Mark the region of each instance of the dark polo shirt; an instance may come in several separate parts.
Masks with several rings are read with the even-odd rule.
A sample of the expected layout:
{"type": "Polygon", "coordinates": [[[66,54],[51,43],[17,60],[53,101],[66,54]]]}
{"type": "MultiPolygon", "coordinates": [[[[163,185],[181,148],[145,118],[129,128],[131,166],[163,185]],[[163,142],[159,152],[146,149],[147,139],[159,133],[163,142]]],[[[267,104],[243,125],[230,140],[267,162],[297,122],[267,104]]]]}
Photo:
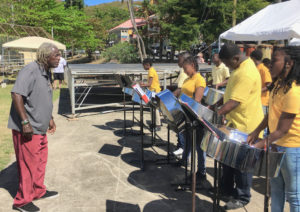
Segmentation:
{"type": "MultiPolygon", "coordinates": [[[[52,99],[52,89],[49,75],[47,73],[44,68],[37,63],[33,62],[24,67],[18,74],[15,84],[11,92],[19,94],[24,97],[23,98],[26,113],[29,121],[33,128],[34,134],[46,134],[52,115],[53,106],[52,99]]],[[[21,118],[19,116],[13,104],[11,106],[10,115],[8,123],[8,128],[22,132],[21,118]]]]}

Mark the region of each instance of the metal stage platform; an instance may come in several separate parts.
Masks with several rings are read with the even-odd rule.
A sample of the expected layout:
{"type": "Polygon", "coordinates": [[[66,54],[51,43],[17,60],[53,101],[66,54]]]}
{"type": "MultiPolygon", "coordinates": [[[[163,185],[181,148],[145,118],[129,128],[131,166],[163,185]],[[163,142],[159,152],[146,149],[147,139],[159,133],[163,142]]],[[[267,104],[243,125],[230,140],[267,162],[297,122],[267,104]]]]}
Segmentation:
{"type": "MultiPolygon", "coordinates": [[[[115,93],[111,91],[118,87],[117,83],[114,76],[117,74],[125,75],[129,75],[133,81],[139,81],[146,79],[148,72],[144,70],[142,64],[113,64],[70,64],[65,74],[66,82],[67,80],[70,94],[72,116],[75,116],[76,112],[80,110],[84,110],[96,108],[117,106],[121,106],[122,102],[98,103],[86,103],[87,96],[92,94],[94,89],[94,94],[101,96],[121,96],[123,92],[117,90],[115,93]],[[96,88],[101,88],[101,93],[96,88]]],[[[161,83],[165,89],[172,84],[172,73],[174,76],[179,69],[177,63],[170,63],[166,64],[153,64],[153,66],[156,70],[159,76],[161,83]],[[167,82],[169,78],[171,82],[167,82]]],[[[207,73],[211,71],[211,65],[204,64],[199,67],[201,72],[207,73]]]]}

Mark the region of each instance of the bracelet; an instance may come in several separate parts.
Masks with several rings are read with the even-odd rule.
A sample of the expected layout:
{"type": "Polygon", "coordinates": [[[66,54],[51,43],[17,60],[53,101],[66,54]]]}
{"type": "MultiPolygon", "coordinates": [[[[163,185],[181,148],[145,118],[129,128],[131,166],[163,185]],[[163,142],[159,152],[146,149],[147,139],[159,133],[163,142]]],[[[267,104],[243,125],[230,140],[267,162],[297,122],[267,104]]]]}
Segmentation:
{"type": "Polygon", "coordinates": [[[29,124],[29,122],[26,118],[25,120],[21,121],[21,123],[23,126],[29,124]]]}

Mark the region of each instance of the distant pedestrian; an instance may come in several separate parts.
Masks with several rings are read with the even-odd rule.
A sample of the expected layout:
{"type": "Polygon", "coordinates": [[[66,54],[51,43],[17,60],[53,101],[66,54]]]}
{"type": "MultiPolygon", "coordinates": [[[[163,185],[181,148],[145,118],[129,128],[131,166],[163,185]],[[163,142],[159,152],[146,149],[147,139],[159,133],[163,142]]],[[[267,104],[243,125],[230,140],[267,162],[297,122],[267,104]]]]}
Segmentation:
{"type": "Polygon", "coordinates": [[[202,64],[206,62],[205,61],[203,57],[203,53],[201,52],[197,54],[197,62],[198,64],[202,64]]]}
{"type": "Polygon", "coordinates": [[[57,87],[57,81],[59,81],[59,89],[61,89],[61,86],[64,81],[64,74],[65,68],[67,65],[67,64],[66,60],[62,57],[60,57],[60,59],[58,67],[54,69],[53,73],[54,77],[54,89],[58,88],[57,87]]]}
{"type": "Polygon", "coordinates": [[[60,58],[60,54],[56,46],[50,43],[44,43],[39,48],[37,52],[37,60],[25,66],[19,73],[14,86],[11,92],[12,102],[8,124],[8,128],[12,129],[12,133],[18,169],[19,181],[19,187],[13,203],[13,209],[25,212],[36,212],[41,210],[31,202],[34,200],[51,197],[58,196],[58,192],[46,190],[46,186],[44,184],[45,170],[47,162],[48,150],[47,132],[53,134],[56,130],[56,126],[52,116],[53,105],[52,102],[52,88],[50,78],[50,69],[58,66],[60,58]]]}

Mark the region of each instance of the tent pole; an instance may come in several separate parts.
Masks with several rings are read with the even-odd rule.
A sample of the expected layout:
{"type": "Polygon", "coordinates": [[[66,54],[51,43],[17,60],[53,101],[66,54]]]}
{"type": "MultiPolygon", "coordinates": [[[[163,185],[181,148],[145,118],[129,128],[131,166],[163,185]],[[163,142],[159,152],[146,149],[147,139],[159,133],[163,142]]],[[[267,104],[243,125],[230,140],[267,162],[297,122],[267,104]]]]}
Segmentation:
{"type": "Polygon", "coordinates": [[[221,37],[219,35],[218,44],[218,52],[220,52],[221,46],[221,37]]]}

